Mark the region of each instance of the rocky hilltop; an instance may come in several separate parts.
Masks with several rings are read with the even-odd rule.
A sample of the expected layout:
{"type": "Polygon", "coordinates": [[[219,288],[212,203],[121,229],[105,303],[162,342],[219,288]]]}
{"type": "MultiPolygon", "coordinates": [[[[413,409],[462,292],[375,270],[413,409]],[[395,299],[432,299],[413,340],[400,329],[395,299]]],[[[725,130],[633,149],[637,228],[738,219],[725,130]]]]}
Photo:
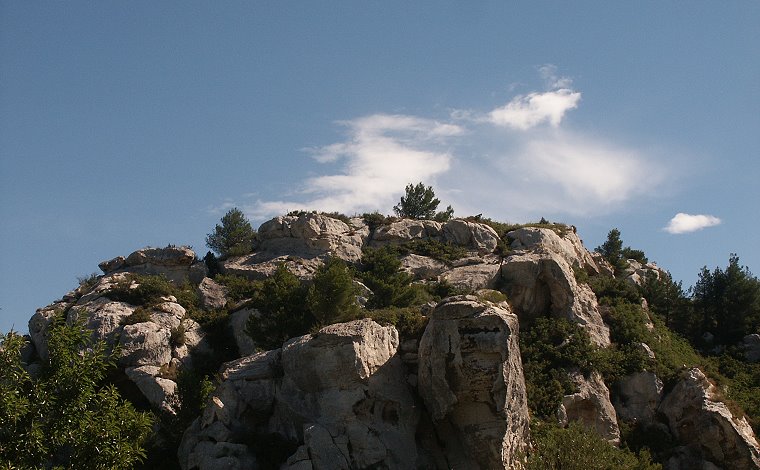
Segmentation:
{"type": "Polygon", "coordinates": [[[260,226],[256,246],[252,254],[203,263],[189,247],[146,248],[99,264],[104,273],[35,313],[28,324],[31,344],[24,356],[30,370],[46,357],[49,326],[61,316],[69,323],[83,322],[95,338],[119,349],[119,376],[113,379],[131,402],[170,416],[179,414],[178,385],[180,372],[213,367],[217,380],[199,415],[182,431],[176,457],[182,469],[465,469],[523,468],[541,448],[535,440],[545,426],[588,429],[615,447],[628,438],[624,431],[635,429],[663,445],[649,447],[665,469],[760,469],[760,449],[751,425],[723,402],[723,394],[700,369],[687,364],[668,369],[657,354],[669,337],[638,296],[634,318],[650,342],[622,340],[613,303],[601,301],[608,290],[591,287],[617,282],[634,287],[665,274],[657,265],[632,262],[619,275],[601,255],[587,251],[572,225],[514,226],[504,233],[478,219],[441,221],[401,219],[369,223],[361,218],[345,219],[314,213],[276,217],[260,226]],[[329,258],[340,258],[359,272],[367,252],[392,246],[411,285],[446,292],[405,308],[402,313],[415,321],[413,328],[371,310],[372,289],[355,278],[360,311],[349,321],[317,326],[272,348],[261,348],[244,329],[266,316],[250,298],[236,296],[232,279],[258,283],[272,278],[283,267],[307,285],[329,258]],[[534,341],[551,325],[565,325],[567,335],[549,344],[558,359],[578,343],[597,359],[628,351],[641,363],[612,373],[597,360],[546,360],[550,351],[534,341]],[[154,275],[176,289],[141,297],[154,275]],[[545,385],[556,382],[553,398],[543,398],[545,385]],[[444,257],[429,247],[449,249],[444,257]]]}

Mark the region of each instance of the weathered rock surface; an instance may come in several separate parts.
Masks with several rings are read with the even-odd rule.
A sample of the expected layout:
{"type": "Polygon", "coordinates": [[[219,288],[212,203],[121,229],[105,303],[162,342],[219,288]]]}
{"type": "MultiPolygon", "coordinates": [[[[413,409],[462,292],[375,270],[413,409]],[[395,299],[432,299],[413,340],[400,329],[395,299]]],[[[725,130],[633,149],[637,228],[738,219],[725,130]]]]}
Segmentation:
{"type": "Polygon", "coordinates": [[[500,239],[498,235],[494,229],[488,225],[479,223],[466,221],[461,219],[454,219],[447,222],[442,228],[444,241],[476,250],[481,254],[488,254],[493,253],[500,239]]]}
{"type": "Polygon", "coordinates": [[[600,274],[606,271],[583,245],[572,227],[565,230],[562,237],[553,230],[548,228],[530,227],[524,227],[508,232],[507,237],[512,240],[511,248],[515,250],[548,251],[560,255],[571,266],[576,265],[584,269],[590,274],[600,274]]]}
{"type": "Polygon", "coordinates": [[[500,259],[496,256],[486,256],[482,258],[478,257],[459,260],[455,262],[453,267],[445,271],[439,275],[438,279],[449,283],[456,287],[474,291],[480,289],[489,288],[494,288],[500,279],[500,259]]]}
{"type": "Polygon", "coordinates": [[[210,278],[204,278],[197,287],[200,299],[201,307],[208,310],[219,309],[224,308],[227,302],[227,288],[219,284],[210,278]]]}
{"type": "Polygon", "coordinates": [[[170,246],[163,248],[148,247],[135,251],[125,258],[119,257],[99,263],[99,267],[106,275],[118,272],[126,272],[138,274],[162,275],[171,281],[179,285],[187,281],[197,285],[206,275],[206,268],[203,262],[197,261],[193,250],[185,246],[170,246]]]}
{"type": "Polygon", "coordinates": [[[431,416],[449,468],[470,468],[475,469],[514,468],[517,464],[517,456],[526,444],[528,435],[528,412],[522,366],[518,343],[518,320],[505,303],[497,305],[478,301],[475,296],[452,297],[438,306],[433,312],[419,346],[419,391],[431,416]]]}
{"type": "MultiPolygon", "coordinates": [[[[671,392],[669,392],[660,405],[658,411],[666,416],[671,433],[683,444],[689,460],[708,462],[720,468],[742,470],[755,469],[760,468],[760,447],[746,419],[734,416],[724,403],[720,400],[717,389],[697,367],[687,371],[671,392]]],[[[687,461],[685,456],[679,461],[687,461]]]]}
{"type": "Polygon", "coordinates": [[[615,384],[612,402],[619,419],[631,423],[647,424],[654,421],[656,411],[662,399],[663,391],[663,383],[653,372],[643,371],[632,374],[621,379],[615,384]]]}
{"type": "Polygon", "coordinates": [[[248,319],[252,315],[258,315],[258,311],[251,308],[244,308],[235,312],[230,315],[229,326],[232,331],[232,337],[234,338],[240,357],[251,355],[255,350],[256,348],[254,341],[245,331],[248,319]]]}
{"type": "Polygon", "coordinates": [[[509,286],[510,299],[522,321],[529,321],[536,317],[548,316],[564,318],[577,323],[585,329],[594,343],[602,347],[610,345],[609,329],[603,322],[595,294],[587,284],[578,284],[572,269],[567,260],[557,253],[549,251],[539,252],[520,252],[508,257],[502,266],[501,272],[509,286]]]}
{"type": "Polygon", "coordinates": [[[441,235],[442,225],[439,221],[424,220],[402,219],[395,222],[377,227],[372,235],[371,242],[372,245],[381,245],[389,243],[402,243],[420,239],[440,239],[441,235]]]}
{"type": "Polygon", "coordinates": [[[321,214],[307,213],[297,216],[279,216],[261,225],[258,231],[260,242],[259,250],[275,256],[286,255],[304,258],[312,258],[327,254],[352,262],[358,261],[361,257],[361,249],[369,233],[369,229],[363,224],[350,226],[338,219],[321,214]]]}
{"type": "Polygon", "coordinates": [[[291,448],[291,468],[369,468],[376,466],[393,469],[414,467],[417,457],[414,435],[418,416],[411,393],[404,379],[403,365],[397,355],[398,335],[394,327],[382,327],[370,320],[358,320],[353,322],[328,326],[317,333],[290,340],[279,350],[258,353],[227,364],[222,383],[217,389],[203,415],[185,434],[180,450],[180,462],[183,468],[217,468],[222,464],[235,468],[244,468],[257,459],[254,450],[244,445],[256,436],[277,436],[278,440],[291,448]],[[230,446],[231,452],[224,452],[224,446],[230,446]]]}
{"type": "Polygon", "coordinates": [[[413,276],[415,280],[430,279],[437,279],[438,276],[448,269],[448,266],[444,263],[429,257],[413,254],[408,254],[400,259],[403,267],[401,268],[413,276]]]}
{"type": "Polygon", "coordinates": [[[240,276],[252,280],[262,280],[272,276],[281,264],[285,266],[289,271],[300,279],[305,280],[311,279],[323,262],[320,258],[306,258],[284,255],[275,257],[269,252],[261,252],[241,257],[230,258],[221,262],[220,267],[222,273],[232,275],[240,276]]]}
{"type": "Polygon", "coordinates": [[[665,272],[654,263],[649,263],[643,264],[636,260],[630,259],[628,261],[628,266],[624,273],[628,282],[634,285],[639,286],[643,284],[650,275],[657,279],[665,275],[665,272]]]}
{"type": "Polygon", "coordinates": [[[571,373],[570,378],[578,389],[576,393],[564,396],[560,408],[559,414],[561,422],[570,421],[576,421],[588,428],[594,430],[603,438],[614,444],[620,443],[620,434],[615,410],[610,401],[609,391],[602,379],[601,375],[593,371],[588,378],[579,373],[571,373]]]}

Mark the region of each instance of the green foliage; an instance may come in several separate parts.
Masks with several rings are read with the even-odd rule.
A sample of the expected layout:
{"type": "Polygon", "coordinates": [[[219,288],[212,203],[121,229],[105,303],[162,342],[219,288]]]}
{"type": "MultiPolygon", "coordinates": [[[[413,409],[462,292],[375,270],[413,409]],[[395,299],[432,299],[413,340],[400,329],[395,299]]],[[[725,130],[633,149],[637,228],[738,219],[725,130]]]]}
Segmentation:
{"type": "Polygon", "coordinates": [[[745,335],[760,331],[760,281],[752,275],[748,268],[740,265],[738,255],[732,254],[729,259],[729,264],[724,271],[717,267],[711,272],[705,266],[701,271],[698,279],[692,290],[694,313],[699,322],[702,330],[712,332],[715,336],[715,342],[719,344],[734,344],[741,340],[745,335]]]}
{"type": "Polygon", "coordinates": [[[172,347],[176,347],[184,345],[186,341],[186,337],[185,335],[186,331],[184,325],[180,324],[180,325],[170,330],[170,344],[172,347]]]}
{"type": "Polygon", "coordinates": [[[408,307],[404,308],[392,307],[382,309],[372,310],[368,312],[371,318],[378,323],[382,325],[394,325],[399,332],[399,336],[404,339],[417,339],[421,338],[427,324],[427,318],[423,317],[419,308],[408,307]]]}
{"type": "Polygon", "coordinates": [[[607,442],[594,432],[577,423],[572,423],[566,428],[561,428],[553,424],[540,422],[531,425],[531,433],[534,445],[526,466],[526,470],[662,470],[661,466],[652,462],[648,452],[642,451],[638,455],[624,448],[617,448],[607,442]]]}
{"type": "Polygon", "coordinates": [[[151,316],[150,311],[142,307],[138,307],[128,316],[122,320],[122,325],[126,326],[151,321],[151,316]]]}
{"type": "Polygon", "coordinates": [[[265,280],[259,283],[251,303],[260,313],[259,317],[252,315],[249,319],[246,326],[246,332],[260,348],[265,350],[279,348],[287,339],[304,334],[310,330],[315,323],[315,319],[307,307],[306,299],[308,292],[307,288],[301,284],[300,280],[287,269],[284,264],[280,264],[274,274],[265,280]]]}
{"type": "Polygon", "coordinates": [[[207,268],[208,272],[208,276],[215,279],[217,275],[221,272],[220,267],[219,261],[214,254],[209,250],[205,256],[204,255],[203,261],[207,268]]]}
{"type": "Polygon", "coordinates": [[[573,269],[574,277],[577,283],[581,284],[583,283],[590,284],[590,277],[587,271],[583,268],[576,262],[572,267],[573,269]]]}
{"type": "Polygon", "coordinates": [[[605,348],[600,348],[595,351],[593,357],[593,364],[595,369],[603,376],[604,380],[607,384],[611,384],[619,379],[631,374],[652,368],[649,358],[640,346],[628,343],[630,344],[614,344],[605,348]]]}
{"type": "Polygon", "coordinates": [[[236,256],[244,255],[252,252],[256,236],[256,232],[241,210],[234,208],[228,211],[221,219],[221,225],[217,224],[213,232],[207,235],[206,243],[209,248],[223,257],[236,256]]]}
{"type": "Polygon", "coordinates": [[[683,290],[681,282],[674,282],[670,274],[666,273],[657,276],[650,272],[639,288],[640,295],[647,300],[650,311],[664,319],[666,326],[687,337],[693,338],[699,336],[699,323],[694,316],[692,303],[683,290]]]}
{"type": "Polygon", "coordinates": [[[132,468],[145,457],[143,446],[151,431],[151,419],[148,414],[137,412],[132,405],[124,401],[113,386],[103,384],[106,374],[114,365],[116,353],[107,354],[104,342],[91,342],[89,332],[80,325],[69,326],[59,320],[50,330],[49,343],[49,361],[44,364],[38,377],[32,377],[22,367],[20,350],[24,340],[16,334],[0,335],[0,461],[7,463],[10,468],[44,468],[109,469],[132,468]]]}
{"type": "Polygon", "coordinates": [[[438,212],[433,216],[433,220],[440,222],[447,222],[453,218],[454,211],[451,205],[448,205],[446,209],[438,212]]]}
{"type": "Polygon", "coordinates": [[[362,217],[364,221],[367,225],[370,231],[374,231],[378,227],[383,225],[387,225],[394,222],[398,220],[396,217],[392,217],[384,215],[376,211],[371,213],[364,213],[362,217]]]}
{"type": "Polygon", "coordinates": [[[648,259],[645,254],[642,250],[633,249],[630,247],[626,247],[621,250],[621,254],[624,259],[632,259],[637,261],[642,264],[648,264],[648,259]]]}
{"type": "Polygon", "coordinates": [[[471,222],[481,223],[489,226],[494,229],[500,238],[505,238],[507,232],[514,229],[512,228],[516,225],[503,222],[495,221],[491,219],[486,217],[482,217],[482,215],[468,216],[464,220],[471,222]]]}
{"type": "Polygon", "coordinates": [[[621,300],[627,302],[636,304],[640,302],[640,294],[635,286],[623,279],[603,276],[594,276],[589,279],[589,285],[595,293],[600,304],[606,305],[613,304],[621,300]]]}
{"type": "Polygon", "coordinates": [[[625,270],[628,266],[628,264],[622,253],[623,249],[623,243],[620,237],[620,232],[617,228],[613,228],[608,234],[607,239],[603,244],[594,250],[600,254],[614,267],[616,275],[625,270]]]}
{"type": "Polygon", "coordinates": [[[561,318],[537,318],[529,328],[521,333],[520,344],[528,397],[528,404],[533,414],[546,419],[555,419],[555,414],[564,394],[574,393],[573,386],[567,375],[568,370],[579,370],[584,373],[589,373],[593,368],[594,349],[586,332],[577,324],[561,318]]]}
{"type": "Polygon", "coordinates": [[[227,298],[235,302],[239,302],[247,299],[251,299],[255,297],[261,288],[261,281],[253,281],[240,276],[228,274],[224,275],[220,274],[215,279],[217,283],[224,285],[227,289],[227,298]]]}
{"type": "Polygon", "coordinates": [[[488,289],[484,289],[477,292],[478,298],[481,300],[496,303],[506,302],[508,299],[506,295],[500,291],[488,289]]]}
{"type": "Polygon", "coordinates": [[[88,290],[96,285],[100,277],[97,273],[91,273],[91,274],[77,278],[78,283],[80,288],[88,290]]]}
{"type": "Polygon", "coordinates": [[[160,302],[160,298],[172,295],[177,291],[175,286],[163,276],[128,274],[123,281],[119,282],[104,295],[111,300],[124,302],[138,306],[149,306],[160,302]]]}
{"type": "Polygon", "coordinates": [[[308,291],[306,301],[311,312],[318,324],[323,326],[338,322],[349,321],[356,318],[360,308],[356,299],[358,290],[353,280],[353,276],[351,271],[342,259],[335,257],[330,257],[325,262],[316,272],[312,283],[308,291]]]}
{"type": "Polygon", "coordinates": [[[367,248],[363,249],[361,280],[373,293],[367,304],[368,308],[403,307],[410,306],[414,302],[416,295],[414,289],[410,287],[412,277],[407,273],[400,271],[401,265],[397,248],[389,245],[377,249],[367,248]]]}
{"type": "Polygon", "coordinates": [[[440,261],[449,263],[458,259],[466,257],[468,253],[464,247],[451,243],[447,243],[428,238],[426,239],[419,239],[410,241],[396,246],[397,256],[401,256],[411,253],[432,258],[440,261]]]}
{"type": "Polygon", "coordinates": [[[724,354],[717,358],[717,366],[720,373],[725,377],[726,387],[729,398],[737,403],[745,413],[756,434],[760,434],[760,363],[748,363],[736,358],[729,354],[724,354]]]}
{"type": "MultiPolygon", "coordinates": [[[[436,198],[432,187],[426,186],[421,182],[416,185],[410,184],[405,187],[405,196],[402,196],[399,203],[393,208],[395,213],[401,218],[424,219],[433,219],[436,215],[436,210],[441,200],[436,198]]],[[[451,210],[452,215],[454,210],[451,210]]],[[[450,206],[447,210],[451,209],[450,206]]]]}

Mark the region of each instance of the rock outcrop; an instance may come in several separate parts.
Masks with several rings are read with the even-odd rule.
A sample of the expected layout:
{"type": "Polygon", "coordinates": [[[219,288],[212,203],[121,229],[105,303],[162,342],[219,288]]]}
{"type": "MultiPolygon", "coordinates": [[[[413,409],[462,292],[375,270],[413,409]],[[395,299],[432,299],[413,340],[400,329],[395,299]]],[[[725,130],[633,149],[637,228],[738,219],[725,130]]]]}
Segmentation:
{"type": "Polygon", "coordinates": [[[587,270],[593,270],[593,260],[590,256],[578,255],[582,248],[561,239],[550,229],[521,229],[510,233],[516,233],[530,241],[530,246],[522,242],[520,246],[529,246],[530,250],[522,249],[507,257],[501,268],[501,275],[508,286],[510,299],[521,321],[528,323],[539,316],[565,318],[581,325],[588,333],[591,341],[600,346],[608,346],[610,342],[609,328],[604,324],[595,295],[589,286],[576,281],[572,266],[579,263],[587,270]]]}
{"type": "Polygon", "coordinates": [[[687,371],[671,392],[663,400],[658,409],[667,419],[671,433],[683,445],[681,456],[669,463],[671,468],[685,468],[686,462],[698,461],[713,464],[719,468],[745,470],[760,468],[760,447],[746,418],[735,416],[720,399],[718,389],[711,383],[700,369],[694,368],[687,371]]]}
{"type": "Polygon", "coordinates": [[[252,355],[227,364],[222,375],[223,381],[214,394],[202,417],[186,432],[180,450],[180,462],[185,469],[236,468],[252,468],[268,449],[255,450],[245,443],[265,438],[287,450],[289,456],[285,468],[411,468],[417,460],[417,451],[414,437],[418,415],[411,392],[404,378],[403,364],[397,354],[399,336],[393,327],[383,327],[370,320],[357,321],[327,326],[315,334],[292,339],[280,349],[252,355]]]}
{"type": "Polygon", "coordinates": [[[593,372],[587,377],[579,373],[571,373],[570,377],[579,392],[564,396],[558,412],[560,422],[565,423],[572,421],[579,422],[584,426],[597,432],[601,437],[614,444],[618,444],[620,440],[620,434],[615,410],[610,401],[609,391],[598,372],[593,372]]]}
{"type": "Polygon", "coordinates": [[[170,245],[164,248],[156,248],[148,247],[135,251],[125,258],[120,256],[100,263],[98,267],[107,275],[119,272],[165,276],[169,280],[179,285],[187,281],[196,285],[206,276],[206,267],[202,261],[197,261],[194,251],[186,246],[176,246],[170,245]]]}
{"type": "Polygon", "coordinates": [[[653,372],[641,371],[624,377],[616,383],[612,401],[619,419],[627,422],[646,425],[654,421],[656,412],[663,395],[663,383],[653,372]]]}
{"type": "Polygon", "coordinates": [[[528,413],[524,380],[518,342],[518,320],[506,304],[494,304],[479,302],[474,296],[452,297],[435,308],[419,345],[419,391],[434,422],[438,439],[442,442],[448,468],[513,468],[517,465],[519,453],[524,449],[528,435],[528,413]]]}

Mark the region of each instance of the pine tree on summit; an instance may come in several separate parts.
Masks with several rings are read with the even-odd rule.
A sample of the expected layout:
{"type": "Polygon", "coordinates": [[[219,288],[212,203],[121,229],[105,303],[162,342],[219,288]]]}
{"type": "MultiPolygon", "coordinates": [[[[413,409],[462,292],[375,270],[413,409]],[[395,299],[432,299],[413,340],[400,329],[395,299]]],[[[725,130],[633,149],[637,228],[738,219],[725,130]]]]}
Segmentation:
{"type": "Polygon", "coordinates": [[[436,210],[441,201],[436,196],[431,186],[426,186],[421,182],[416,185],[408,184],[405,189],[405,196],[402,196],[399,203],[393,208],[396,215],[403,218],[420,219],[433,219],[443,222],[450,220],[454,212],[451,206],[448,206],[446,210],[436,213],[436,210]]]}
{"type": "Polygon", "coordinates": [[[234,256],[239,256],[251,253],[253,250],[253,245],[256,238],[256,232],[241,210],[232,207],[221,219],[221,225],[217,224],[213,233],[207,235],[206,242],[208,247],[223,257],[234,256]]]}

